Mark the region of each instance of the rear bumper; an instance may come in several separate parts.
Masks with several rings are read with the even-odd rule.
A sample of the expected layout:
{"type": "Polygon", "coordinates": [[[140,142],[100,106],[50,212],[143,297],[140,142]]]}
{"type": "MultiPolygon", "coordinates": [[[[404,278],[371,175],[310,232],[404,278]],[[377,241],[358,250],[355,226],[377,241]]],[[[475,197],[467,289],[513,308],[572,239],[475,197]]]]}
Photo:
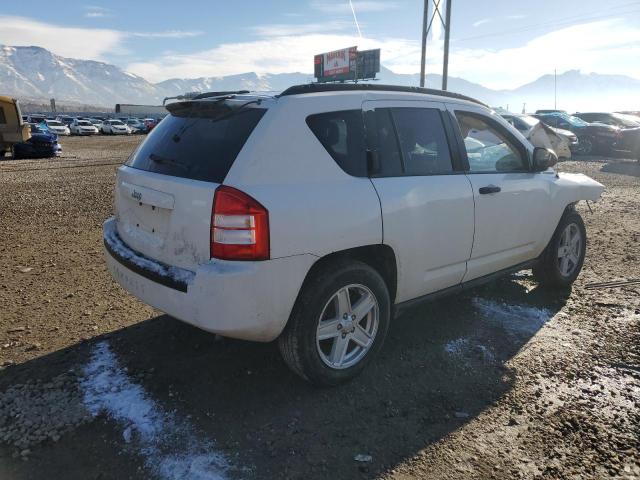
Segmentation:
{"type": "Polygon", "coordinates": [[[104,223],[105,258],[110,273],[121,286],[144,302],[176,318],[205,330],[225,336],[247,340],[267,342],[277,338],[285,326],[305,277],[316,257],[309,255],[300,255],[258,262],[238,262],[214,260],[198,267],[195,272],[168,266],[143,256],[127,247],[118,237],[115,219],[111,218],[104,223]]]}

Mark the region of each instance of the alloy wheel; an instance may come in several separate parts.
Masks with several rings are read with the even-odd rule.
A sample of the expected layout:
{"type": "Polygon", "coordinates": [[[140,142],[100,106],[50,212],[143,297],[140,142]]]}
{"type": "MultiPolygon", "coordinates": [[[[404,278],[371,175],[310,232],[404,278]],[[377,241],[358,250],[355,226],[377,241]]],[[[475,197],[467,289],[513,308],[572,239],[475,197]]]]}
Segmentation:
{"type": "Polygon", "coordinates": [[[380,311],[377,299],[371,290],[362,284],[352,284],[341,288],[329,300],[325,306],[319,318],[316,334],[317,351],[324,363],[332,369],[346,369],[356,364],[363,359],[372,346],[378,329],[380,311]]]}
{"type": "Polygon", "coordinates": [[[561,235],[557,253],[558,263],[558,267],[561,275],[568,278],[575,270],[579,264],[582,251],[582,236],[579,227],[574,222],[565,227],[561,235]]]}

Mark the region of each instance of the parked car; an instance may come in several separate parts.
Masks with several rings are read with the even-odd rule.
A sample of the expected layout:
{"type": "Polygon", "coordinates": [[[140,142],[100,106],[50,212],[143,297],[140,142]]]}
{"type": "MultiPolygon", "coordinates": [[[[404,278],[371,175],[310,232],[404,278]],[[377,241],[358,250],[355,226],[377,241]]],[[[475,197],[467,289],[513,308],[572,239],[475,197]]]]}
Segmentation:
{"type": "Polygon", "coordinates": [[[25,141],[30,137],[30,131],[28,125],[23,122],[21,114],[19,102],[14,98],[6,96],[0,96],[0,159],[5,158],[5,153],[11,150],[15,144],[25,141]]]}
{"type": "Polygon", "coordinates": [[[618,135],[615,143],[613,147],[618,152],[624,154],[629,154],[634,158],[640,160],[640,118],[630,115],[618,113],[603,113],[588,112],[584,113],[575,113],[576,116],[588,122],[609,125],[618,128],[618,135]]]}
{"type": "Polygon", "coordinates": [[[75,119],[75,118],[68,115],[59,115],[54,119],[68,127],[72,124],[75,119]]]}
{"type": "Polygon", "coordinates": [[[509,113],[498,113],[512,125],[536,147],[551,148],[559,158],[571,159],[572,150],[577,148],[578,143],[577,136],[570,131],[549,127],[538,119],[529,115],[509,113]]]}
{"type": "Polygon", "coordinates": [[[151,118],[147,118],[143,120],[146,128],[147,133],[151,132],[155,127],[158,123],[159,122],[155,119],[151,118]]]}
{"type": "Polygon", "coordinates": [[[580,215],[572,206],[581,199],[598,200],[604,186],[584,175],[553,172],[554,154],[546,149],[534,148],[516,129],[481,103],[453,93],[396,86],[319,84],[291,87],[277,96],[230,93],[226,99],[201,98],[169,104],[169,113],[116,173],[115,216],[103,223],[107,266],[116,281],[143,301],[179,319],[219,335],[264,342],[277,339],[282,356],[295,373],[318,385],[335,385],[355,377],[381,350],[394,310],[480,284],[502,274],[533,267],[536,278],[549,288],[568,288],[580,272],[585,257],[586,231],[580,215]]]}
{"type": "Polygon", "coordinates": [[[618,129],[607,125],[597,124],[590,124],[579,118],[565,113],[551,113],[547,114],[535,114],[534,117],[539,119],[549,126],[568,130],[574,133],[578,138],[578,145],[574,152],[579,155],[589,155],[595,153],[606,154],[610,154],[614,152],[614,145],[618,137],[618,129]]]}
{"type": "Polygon", "coordinates": [[[98,134],[98,130],[90,121],[86,120],[77,119],[72,122],[70,128],[71,134],[78,135],[93,135],[98,134]]]}
{"type": "Polygon", "coordinates": [[[540,110],[536,110],[535,114],[540,114],[559,113],[565,114],[569,113],[565,110],[551,109],[538,109],[540,110]]]}
{"type": "Polygon", "coordinates": [[[13,155],[14,159],[33,158],[46,158],[58,155],[62,150],[56,134],[51,132],[45,127],[41,127],[36,124],[30,124],[30,131],[31,134],[29,139],[23,142],[14,145],[13,150],[13,155]]]}
{"type": "Polygon", "coordinates": [[[573,115],[589,123],[597,123],[614,126],[620,128],[635,128],[640,127],[640,121],[637,120],[631,115],[617,113],[595,112],[578,112],[573,115]]]}
{"type": "Polygon", "coordinates": [[[52,120],[47,119],[44,122],[49,130],[53,133],[64,136],[69,136],[71,133],[69,127],[63,123],[57,120],[52,120]]]}
{"type": "Polygon", "coordinates": [[[32,123],[39,124],[43,122],[48,118],[44,115],[36,114],[30,114],[27,119],[27,123],[34,124],[32,123]]]}
{"type": "Polygon", "coordinates": [[[147,133],[147,130],[145,125],[141,120],[136,118],[132,118],[127,120],[126,123],[129,127],[131,129],[131,133],[147,133]]]}
{"type": "Polygon", "coordinates": [[[126,135],[131,133],[131,129],[119,119],[108,119],[103,122],[101,130],[103,134],[124,134],[126,135]]]}
{"type": "Polygon", "coordinates": [[[101,131],[102,123],[103,125],[103,120],[96,118],[89,118],[89,122],[94,126],[95,126],[98,131],[101,131]]]}

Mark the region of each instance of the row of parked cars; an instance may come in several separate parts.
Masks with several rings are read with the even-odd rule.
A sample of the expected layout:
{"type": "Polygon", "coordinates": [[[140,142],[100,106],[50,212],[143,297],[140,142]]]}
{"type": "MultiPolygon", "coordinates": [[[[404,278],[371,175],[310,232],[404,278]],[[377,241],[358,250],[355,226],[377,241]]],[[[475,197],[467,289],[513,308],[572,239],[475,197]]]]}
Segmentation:
{"type": "Polygon", "coordinates": [[[43,115],[32,114],[23,116],[23,121],[31,124],[46,125],[49,131],[58,135],[68,136],[69,135],[94,135],[99,133],[112,135],[121,134],[142,134],[147,133],[153,129],[159,120],[152,118],[143,118],[145,119],[123,117],[117,118],[95,117],[74,117],[66,115],[60,115],[54,118],[43,115]]]}
{"type": "Polygon", "coordinates": [[[605,155],[625,155],[640,160],[640,112],[616,112],[612,113],[602,112],[589,112],[570,114],[561,110],[539,110],[533,115],[517,114],[498,109],[499,114],[509,122],[536,146],[551,148],[561,157],[570,158],[572,153],[578,155],[600,154],[605,155]]]}

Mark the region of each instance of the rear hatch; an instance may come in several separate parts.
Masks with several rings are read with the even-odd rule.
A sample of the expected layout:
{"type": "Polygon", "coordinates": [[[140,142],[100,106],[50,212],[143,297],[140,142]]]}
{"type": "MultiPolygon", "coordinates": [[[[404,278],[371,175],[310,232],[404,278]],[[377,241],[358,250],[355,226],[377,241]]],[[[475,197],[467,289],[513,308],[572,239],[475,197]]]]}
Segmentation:
{"type": "Polygon", "coordinates": [[[228,98],[199,100],[170,104],[167,108],[171,113],[156,126],[125,164],[118,170],[115,195],[118,234],[129,247],[146,256],[170,265],[193,270],[198,265],[210,260],[210,231],[212,206],[215,190],[223,181],[239,153],[266,110],[259,100],[228,98]]]}

